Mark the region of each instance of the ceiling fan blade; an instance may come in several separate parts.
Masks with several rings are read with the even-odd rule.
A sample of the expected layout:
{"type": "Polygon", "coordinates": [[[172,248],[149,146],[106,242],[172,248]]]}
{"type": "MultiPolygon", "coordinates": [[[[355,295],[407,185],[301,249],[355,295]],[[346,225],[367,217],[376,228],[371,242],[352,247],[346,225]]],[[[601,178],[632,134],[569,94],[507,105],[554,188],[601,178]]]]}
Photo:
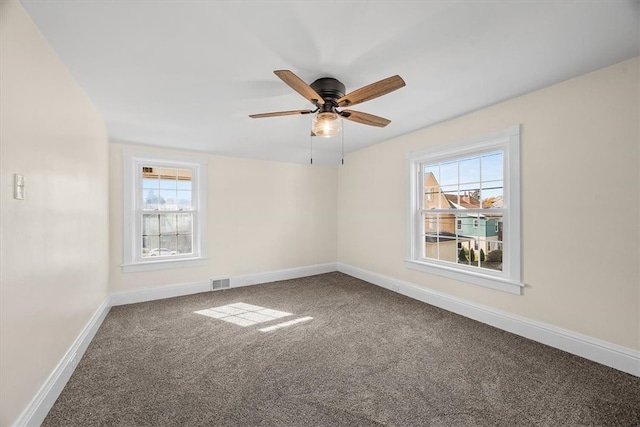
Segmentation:
{"type": "Polygon", "coordinates": [[[340,98],[337,102],[340,107],[355,105],[381,96],[406,86],[404,81],[400,76],[396,75],[363,87],[352,92],[340,98]]]}
{"type": "Polygon", "coordinates": [[[274,72],[279,78],[293,89],[315,105],[315,104],[324,105],[324,99],[313,89],[306,83],[296,75],[292,72],[288,70],[275,70],[274,72]]]}
{"type": "Polygon", "coordinates": [[[339,113],[342,117],[348,120],[367,125],[379,127],[384,127],[390,123],[391,121],[385,118],[366,113],[350,110],[344,110],[339,113]]]}
{"type": "Polygon", "coordinates": [[[249,115],[249,117],[254,118],[260,118],[271,117],[291,115],[295,115],[302,114],[300,115],[308,114],[313,112],[313,110],[290,110],[292,111],[287,111],[275,112],[255,114],[249,115]]]}

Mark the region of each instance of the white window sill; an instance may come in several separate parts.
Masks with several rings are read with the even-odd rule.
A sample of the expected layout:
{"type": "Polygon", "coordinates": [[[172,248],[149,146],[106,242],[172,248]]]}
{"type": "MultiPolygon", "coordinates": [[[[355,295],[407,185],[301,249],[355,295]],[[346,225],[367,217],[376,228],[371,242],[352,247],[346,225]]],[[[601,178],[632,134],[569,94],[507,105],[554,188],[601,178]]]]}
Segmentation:
{"type": "Polygon", "coordinates": [[[159,270],[190,267],[207,265],[208,261],[207,258],[198,257],[198,258],[175,259],[159,260],[148,261],[122,265],[122,272],[124,273],[159,270]]]}
{"type": "Polygon", "coordinates": [[[405,260],[405,266],[411,269],[437,275],[456,280],[469,283],[494,289],[514,294],[521,295],[524,284],[506,279],[485,274],[472,272],[463,271],[455,268],[450,268],[445,266],[432,264],[415,260],[405,260]]]}

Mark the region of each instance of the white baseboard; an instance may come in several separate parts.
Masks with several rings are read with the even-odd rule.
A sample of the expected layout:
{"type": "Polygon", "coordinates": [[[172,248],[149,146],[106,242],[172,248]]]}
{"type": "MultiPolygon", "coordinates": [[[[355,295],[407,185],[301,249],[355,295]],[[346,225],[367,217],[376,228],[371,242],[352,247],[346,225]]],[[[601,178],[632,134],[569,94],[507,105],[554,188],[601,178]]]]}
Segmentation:
{"type": "Polygon", "coordinates": [[[14,427],[31,426],[39,426],[44,420],[46,416],[65,386],[92,340],[110,310],[109,298],[106,298],[94,314],[40,389],[18,418],[13,425],[14,427]]]}
{"type": "MultiPolygon", "coordinates": [[[[112,293],[110,300],[111,306],[116,306],[150,301],[181,296],[210,291],[212,290],[210,281],[195,282],[164,286],[159,287],[112,293]]],[[[265,272],[229,277],[230,288],[260,284],[309,276],[337,271],[337,263],[327,263],[265,272]]],[[[216,277],[216,279],[222,279],[222,277],[216,277]]]]}
{"type": "Polygon", "coordinates": [[[111,294],[110,301],[110,306],[116,306],[144,302],[187,295],[210,291],[211,289],[211,283],[208,281],[202,281],[200,282],[195,282],[149,288],[136,290],[116,292],[111,294]]]}
{"type": "Polygon", "coordinates": [[[337,263],[328,263],[324,264],[320,264],[272,271],[238,276],[234,276],[230,278],[230,287],[238,287],[259,284],[268,283],[277,281],[294,279],[337,271],[337,263]]]}
{"type": "Polygon", "coordinates": [[[411,283],[392,278],[342,263],[337,263],[338,271],[415,299],[444,309],[498,328],[559,349],[633,375],[640,377],[640,352],[621,346],[548,324],[505,312],[415,285],[411,283]]]}

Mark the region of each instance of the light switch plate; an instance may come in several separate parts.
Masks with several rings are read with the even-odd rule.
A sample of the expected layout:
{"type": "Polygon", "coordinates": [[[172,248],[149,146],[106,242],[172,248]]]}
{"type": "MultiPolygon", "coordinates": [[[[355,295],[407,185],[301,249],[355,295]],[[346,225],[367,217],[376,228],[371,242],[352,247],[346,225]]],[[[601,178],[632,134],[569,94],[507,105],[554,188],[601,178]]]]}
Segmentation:
{"type": "Polygon", "coordinates": [[[20,200],[24,200],[24,176],[20,174],[14,174],[14,199],[20,200]]]}

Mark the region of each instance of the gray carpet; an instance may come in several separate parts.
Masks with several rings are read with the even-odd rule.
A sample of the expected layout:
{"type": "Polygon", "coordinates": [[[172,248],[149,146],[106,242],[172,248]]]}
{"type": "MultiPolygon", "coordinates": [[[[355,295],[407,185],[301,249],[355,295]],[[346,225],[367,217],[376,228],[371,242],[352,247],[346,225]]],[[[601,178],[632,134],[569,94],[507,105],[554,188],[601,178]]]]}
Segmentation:
{"type": "Polygon", "coordinates": [[[45,419],[44,426],[532,426],[640,426],[640,379],[621,372],[419,302],[340,273],[331,273],[311,277],[243,288],[232,289],[112,308],[57,402],[45,419]],[[289,316],[245,327],[193,312],[240,302],[293,314],[289,316]],[[263,333],[262,328],[309,315],[314,319],[263,333]]]}

